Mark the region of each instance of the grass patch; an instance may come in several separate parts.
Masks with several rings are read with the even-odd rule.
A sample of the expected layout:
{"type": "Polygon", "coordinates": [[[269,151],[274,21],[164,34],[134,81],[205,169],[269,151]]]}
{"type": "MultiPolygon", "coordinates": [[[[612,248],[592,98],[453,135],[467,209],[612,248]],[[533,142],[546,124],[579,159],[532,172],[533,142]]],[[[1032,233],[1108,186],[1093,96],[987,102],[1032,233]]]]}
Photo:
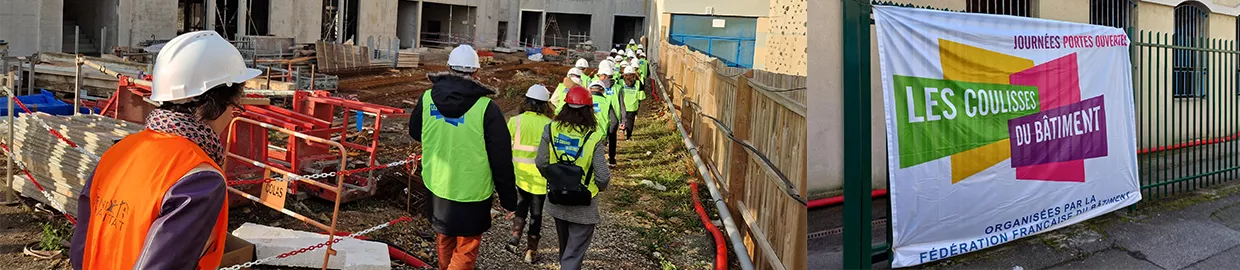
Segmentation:
{"type": "MultiPolygon", "coordinates": [[[[644,252],[650,259],[658,261],[661,269],[673,269],[692,268],[693,264],[704,259],[691,256],[685,249],[689,245],[683,242],[693,237],[685,237],[684,233],[704,231],[694,210],[689,183],[693,168],[678,131],[669,127],[670,114],[659,114],[666,109],[655,103],[648,101],[643,103],[631,138],[617,141],[617,159],[620,163],[612,170],[614,194],[610,198],[617,208],[634,218],[636,222],[625,226],[638,233],[638,241],[644,252]],[[661,190],[642,182],[647,181],[666,188],[661,190]]],[[[704,190],[700,195],[707,196],[704,190]]]]}

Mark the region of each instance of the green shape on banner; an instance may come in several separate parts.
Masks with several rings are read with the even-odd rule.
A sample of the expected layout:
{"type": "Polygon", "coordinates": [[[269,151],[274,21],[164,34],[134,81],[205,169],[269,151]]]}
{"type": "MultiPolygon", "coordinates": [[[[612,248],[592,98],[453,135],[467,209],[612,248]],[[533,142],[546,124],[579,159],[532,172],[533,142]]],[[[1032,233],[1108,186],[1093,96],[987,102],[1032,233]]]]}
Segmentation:
{"type": "Polygon", "coordinates": [[[900,168],[906,168],[986,145],[1009,138],[1008,120],[1040,111],[1038,87],[1004,84],[976,83],[897,75],[893,77],[897,127],[897,136],[899,144],[900,168]],[[934,104],[927,104],[928,97],[934,104]]]}

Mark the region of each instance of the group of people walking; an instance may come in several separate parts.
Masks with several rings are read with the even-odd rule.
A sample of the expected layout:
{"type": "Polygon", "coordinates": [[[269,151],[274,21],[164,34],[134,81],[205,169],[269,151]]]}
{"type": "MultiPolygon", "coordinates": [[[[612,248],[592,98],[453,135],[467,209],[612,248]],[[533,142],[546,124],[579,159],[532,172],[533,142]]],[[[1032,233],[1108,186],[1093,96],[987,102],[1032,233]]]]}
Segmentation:
{"type": "Polygon", "coordinates": [[[423,180],[433,195],[428,216],[437,234],[440,269],[472,269],[475,265],[482,234],[490,228],[491,192],[496,193],[512,224],[505,248],[527,263],[535,263],[542,236],[543,211],[552,217],[557,234],[559,254],[558,259],[561,269],[580,269],[600,218],[597,200],[598,193],[607,189],[616,160],[616,136],[623,130],[626,139],[631,137],[638,108],[646,95],[641,86],[646,74],[645,54],[640,45],[630,44],[631,49],[613,50],[607,59],[601,60],[593,74],[587,74],[589,60],[579,59],[553,91],[538,83],[527,89],[521,113],[506,120],[498,106],[486,97],[497,92],[472,77],[479,67],[476,51],[469,45],[459,46],[449,54],[449,71],[427,75],[434,85],[417,103],[410,124],[410,135],[423,144],[423,180]],[[613,80],[616,70],[623,70],[621,80],[613,80]]]}
{"type": "MultiPolygon", "coordinates": [[[[644,48],[631,40],[628,48],[613,51],[591,75],[585,72],[590,62],[580,58],[554,92],[541,85],[528,87],[522,113],[507,120],[499,106],[488,97],[498,92],[473,78],[480,66],[477,53],[469,44],[452,49],[448,61],[449,70],[427,75],[434,86],[420,97],[410,116],[409,135],[422,144],[421,178],[431,195],[425,215],[436,233],[439,269],[474,269],[483,233],[491,228],[493,198],[497,197],[513,225],[506,247],[528,263],[535,262],[541,235],[543,210],[555,220],[561,269],[580,269],[599,219],[597,195],[608,188],[615,160],[618,129],[631,138],[636,113],[645,94],[641,87],[647,71],[644,48]],[[613,80],[615,70],[622,70],[621,80],[613,80]]],[[[228,232],[225,179],[219,166],[224,154],[219,139],[235,114],[245,111],[240,104],[244,82],[262,73],[247,67],[239,51],[215,32],[203,31],[183,34],[171,40],[156,60],[151,99],[162,104],[146,118],[146,129],[119,141],[104,154],[79,195],[76,223],[70,257],[74,269],[214,269],[219,266],[228,232]],[[134,186],[132,180],[151,184],[134,186]]]]}

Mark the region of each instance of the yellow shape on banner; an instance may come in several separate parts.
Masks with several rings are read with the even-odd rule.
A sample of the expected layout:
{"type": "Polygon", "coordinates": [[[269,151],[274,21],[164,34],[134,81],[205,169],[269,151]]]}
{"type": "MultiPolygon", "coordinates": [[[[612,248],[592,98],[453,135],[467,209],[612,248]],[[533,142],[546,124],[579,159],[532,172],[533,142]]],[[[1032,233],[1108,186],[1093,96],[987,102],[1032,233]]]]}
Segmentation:
{"type": "MultiPolygon", "coordinates": [[[[939,48],[940,58],[944,79],[969,82],[1001,84],[1010,84],[1010,75],[1033,67],[1034,61],[943,39],[939,39],[939,48]]],[[[962,180],[996,164],[1010,158],[1010,147],[1008,138],[984,146],[951,155],[952,183],[954,184],[962,180]]]]}
{"type": "Polygon", "coordinates": [[[983,83],[1004,84],[1010,84],[1009,75],[1033,67],[1033,61],[943,39],[939,39],[939,48],[940,58],[944,79],[949,80],[983,83]]]}
{"type": "Polygon", "coordinates": [[[964,179],[990,167],[1006,159],[1010,158],[1010,139],[1005,139],[1000,141],[976,148],[972,149],[950,156],[952,183],[954,184],[964,179]]]}

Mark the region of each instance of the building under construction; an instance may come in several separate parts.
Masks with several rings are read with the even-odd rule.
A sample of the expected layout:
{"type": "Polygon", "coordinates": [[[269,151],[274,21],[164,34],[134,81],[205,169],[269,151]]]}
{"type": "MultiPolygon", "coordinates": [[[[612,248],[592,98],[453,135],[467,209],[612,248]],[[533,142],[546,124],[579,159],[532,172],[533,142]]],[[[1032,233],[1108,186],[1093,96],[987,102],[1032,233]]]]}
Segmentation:
{"type": "Polygon", "coordinates": [[[397,0],[40,0],[0,0],[0,36],[0,40],[9,40],[11,55],[26,55],[39,51],[96,54],[118,46],[137,47],[156,41],[170,39],[180,33],[207,29],[216,30],[230,39],[248,35],[291,37],[299,43],[321,40],[344,42],[350,39],[360,45],[367,40],[398,40],[401,48],[428,46],[443,47],[469,42],[478,47],[558,46],[568,47],[583,43],[603,47],[645,36],[649,0],[431,0],[419,1],[397,0]]]}

